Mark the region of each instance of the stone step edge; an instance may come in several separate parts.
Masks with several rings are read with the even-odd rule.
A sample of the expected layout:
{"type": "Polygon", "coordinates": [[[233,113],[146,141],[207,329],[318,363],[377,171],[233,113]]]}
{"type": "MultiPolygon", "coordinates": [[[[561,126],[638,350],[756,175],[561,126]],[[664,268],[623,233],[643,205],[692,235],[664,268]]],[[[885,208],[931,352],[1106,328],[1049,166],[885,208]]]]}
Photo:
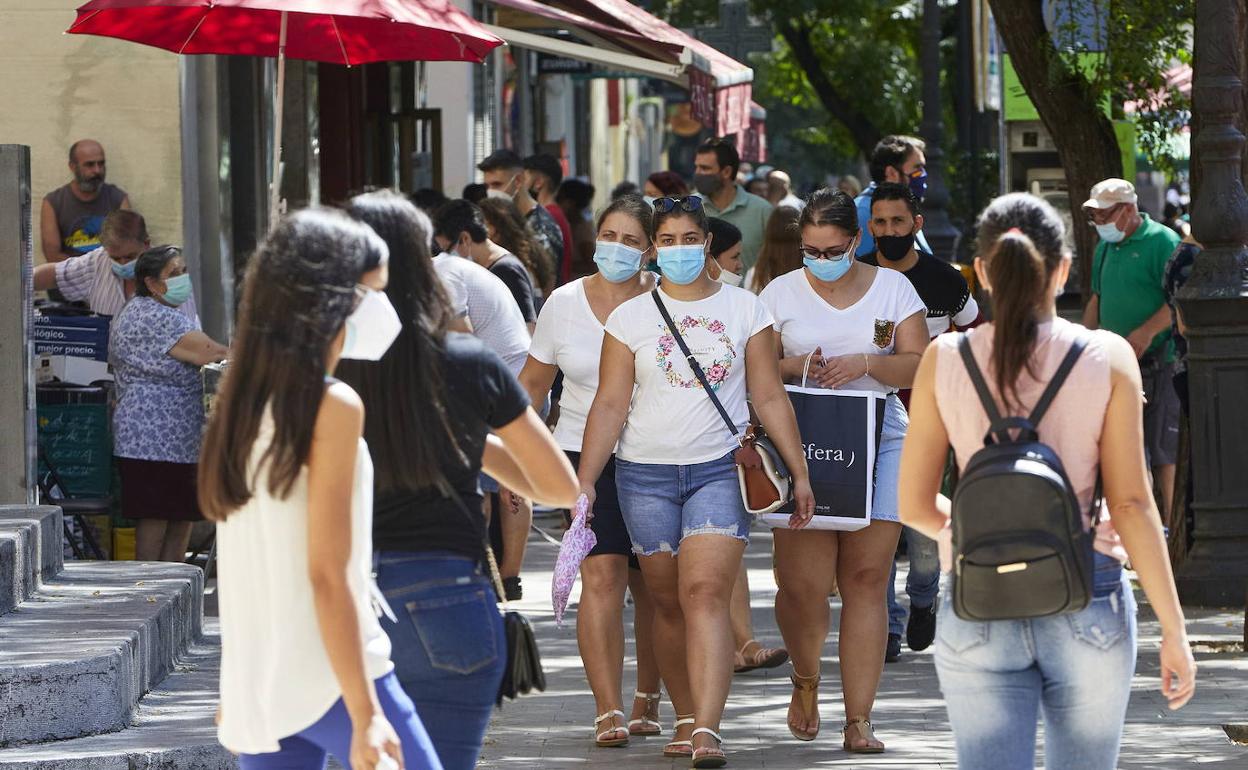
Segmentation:
{"type": "Polygon", "coordinates": [[[112,733],[5,749],[0,749],[0,770],[126,770],[162,768],[177,768],[181,770],[237,770],[237,759],[217,743],[215,722],[220,664],[219,640],[212,627],[206,636],[192,645],[179,657],[175,669],[165,681],[139,701],[131,727],[112,733]]]}
{"type": "Polygon", "coordinates": [[[34,597],[0,619],[0,696],[0,747],[69,739],[121,730],[130,724],[137,702],[171,672],[179,656],[202,635],[203,576],[199,568],[180,564],[121,562],[70,562],[56,579],[45,583],[34,597]]]}
{"type": "Polygon", "coordinates": [[[63,530],[61,509],[53,506],[0,505],[0,616],[6,614],[35,595],[42,583],[52,579],[61,572],[63,564],[63,530]]]}

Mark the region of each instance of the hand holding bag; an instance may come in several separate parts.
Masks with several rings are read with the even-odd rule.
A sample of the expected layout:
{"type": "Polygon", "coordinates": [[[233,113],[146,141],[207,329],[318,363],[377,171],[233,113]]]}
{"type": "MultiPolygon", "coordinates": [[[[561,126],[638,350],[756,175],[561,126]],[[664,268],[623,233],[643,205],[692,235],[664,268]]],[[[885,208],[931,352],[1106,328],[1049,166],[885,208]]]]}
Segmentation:
{"type": "Polygon", "coordinates": [[[743,503],[748,512],[755,515],[774,512],[789,502],[792,497],[792,477],[780,454],[761,426],[748,426],[746,433],[742,435],[713,390],[701,366],[691,352],[664,304],[656,287],[651,295],[664,321],[694,374],[733,436],[737,438],[739,448],[734,456],[743,503]]]}

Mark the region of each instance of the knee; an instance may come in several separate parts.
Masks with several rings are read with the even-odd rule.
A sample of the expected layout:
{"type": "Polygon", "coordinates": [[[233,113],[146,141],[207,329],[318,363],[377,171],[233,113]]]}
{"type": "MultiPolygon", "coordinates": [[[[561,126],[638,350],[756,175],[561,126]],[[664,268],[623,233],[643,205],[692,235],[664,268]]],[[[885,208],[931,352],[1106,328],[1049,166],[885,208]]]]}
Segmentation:
{"type": "Polygon", "coordinates": [[[681,600],[687,612],[727,611],[732,592],[732,581],[722,585],[719,581],[701,578],[682,581],[681,592],[681,600]]]}
{"type": "Polygon", "coordinates": [[[839,577],[839,582],[845,602],[849,602],[858,597],[881,602],[886,598],[888,580],[892,574],[892,564],[890,562],[876,566],[866,566],[848,570],[839,577]]]}
{"type": "Polygon", "coordinates": [[[622,594],[627,583],[627,570],[623,563],[618,564],[614,562],[623,560],[613,556],[589,557],[581,564],[581,576],[583,587],[582,593],[605,594],[609,595],[622,594]]]}

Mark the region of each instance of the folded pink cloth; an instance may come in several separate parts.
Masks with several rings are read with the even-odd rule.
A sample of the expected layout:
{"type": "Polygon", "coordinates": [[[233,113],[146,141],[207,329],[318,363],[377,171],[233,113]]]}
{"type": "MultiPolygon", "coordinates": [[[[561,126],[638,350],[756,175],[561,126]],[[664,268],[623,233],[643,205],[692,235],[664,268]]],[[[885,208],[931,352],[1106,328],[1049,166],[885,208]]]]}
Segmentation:
{"type": "Polygon", "coordinates": [[[552,581],[552,600],[557,626],[561,625],[564,612],[577,577],[581,563],[595,546],[597,539],[587,520],[588,500],[587,495],[582,495],[577,499],[572,522],[562,539],[552,581]]]}

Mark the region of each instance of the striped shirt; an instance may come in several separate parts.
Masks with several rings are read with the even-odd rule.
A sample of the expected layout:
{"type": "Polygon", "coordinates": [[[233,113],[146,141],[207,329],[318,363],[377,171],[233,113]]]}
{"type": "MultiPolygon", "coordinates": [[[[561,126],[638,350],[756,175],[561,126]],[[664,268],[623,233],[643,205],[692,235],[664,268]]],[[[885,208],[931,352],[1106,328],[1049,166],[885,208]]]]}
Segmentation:
{"type": "MultiPolygon", "coordinates": [[[[56,288],[70,301],[86,301],[92,312],[100,315],[117,316],[127,301],[122,280],[112,272],[112,260],[102,247],[55,264],[56,288]]],[[[193,295],[177,309],[191,319],[196,329],[201,329],[193,295]]]]}

